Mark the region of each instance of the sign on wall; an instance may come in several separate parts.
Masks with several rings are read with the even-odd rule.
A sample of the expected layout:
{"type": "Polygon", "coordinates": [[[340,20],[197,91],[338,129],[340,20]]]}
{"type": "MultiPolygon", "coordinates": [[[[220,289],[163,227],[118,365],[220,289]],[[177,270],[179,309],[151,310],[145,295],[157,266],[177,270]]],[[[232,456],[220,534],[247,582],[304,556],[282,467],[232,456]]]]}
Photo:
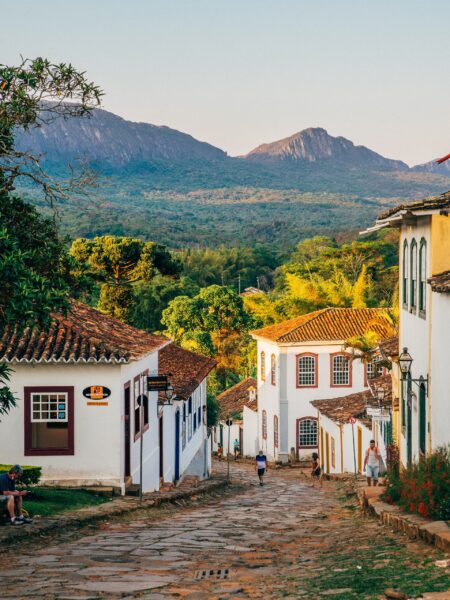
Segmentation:
{"type": "Polygon", "coordinates": [[[165,376],[150,376],[146,377],[147,383],[147,391],[166,391],[168,388],[168,379],[167,375],[165,376]]]}
{"type": "Polygon", "coordinates": [[[96,385],[91,386],[87,387],[83,390],[83,396],[91,400],[102,400],[109,397],[111,394],[111,390],[104,386],[96,385]]]}

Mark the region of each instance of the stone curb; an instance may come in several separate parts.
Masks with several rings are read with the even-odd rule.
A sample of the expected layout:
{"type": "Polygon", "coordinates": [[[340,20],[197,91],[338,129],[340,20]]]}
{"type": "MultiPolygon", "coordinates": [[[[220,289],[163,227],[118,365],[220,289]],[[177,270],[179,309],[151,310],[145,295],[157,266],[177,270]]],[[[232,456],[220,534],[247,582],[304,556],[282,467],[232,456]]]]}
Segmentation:
{"type": "Polygon", "coordinates": [[[365,489],[359,488],[356,490],[360,505],[363,509],[376,517],[385,525],[387,525],[396,531],[400,531],[404,533],[411,539],[421,539],[427,543],[436,547],[445,552],[450,552],[450,528],[445,521],[432,521],[418,515],[409,514],[402,512],[398,506],[392,505],[382,501],[378,497],[368,498],[366,496],[365,489]]]}
{"type": "Polygon", "coordinates": [[[10,544],[49,534],[55,531],[65,531],[85,525],[91,524],[137,511],[144,510],[160,506],[164,504],[176,503],[181,500],[203,495],[227,487],[227,482],[224,478],[201,483],[195,487],[184,490],[178,490],[162,493],[157,492],[144,497],[141,504],[137,498],[121,497],[114,499],[109,502],[93,507],[84,508],[67,514],[62,514],[54,518],[44,518],[31,524],[15,528],[7,525],[0,529],[0,544],[10,544]]]}

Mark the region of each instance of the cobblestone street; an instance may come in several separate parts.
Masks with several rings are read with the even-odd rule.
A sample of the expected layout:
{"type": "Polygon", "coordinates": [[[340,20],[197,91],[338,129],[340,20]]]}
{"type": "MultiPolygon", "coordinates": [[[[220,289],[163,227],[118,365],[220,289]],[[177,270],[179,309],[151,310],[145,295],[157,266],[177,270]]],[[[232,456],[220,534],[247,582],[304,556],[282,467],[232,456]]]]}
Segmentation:
{"type": "Polygon", "coordinates": [[[450,570],[435,567],[433,562],[443,554],[420,542],[413,542],[362,515],[335,483],[327,482],[322,489],[314,488],[293,469],[269,471],[265,487],[260,487],[250,466],[232,464],[234,486],[219,497],[195,500],[187,506],[152,510],[102,525],[101,529],[68,534],[63,532],[50,543],[8,548],[2,558],[2,598],[70,599],[131,598],[210,600],[224,598],[331,598],[339,600],[384,598],[384,588],[397,587],[414,599],[427,591],[441,591],[440,598],[450,598],[441,592],[450,589],[450,570]]]}

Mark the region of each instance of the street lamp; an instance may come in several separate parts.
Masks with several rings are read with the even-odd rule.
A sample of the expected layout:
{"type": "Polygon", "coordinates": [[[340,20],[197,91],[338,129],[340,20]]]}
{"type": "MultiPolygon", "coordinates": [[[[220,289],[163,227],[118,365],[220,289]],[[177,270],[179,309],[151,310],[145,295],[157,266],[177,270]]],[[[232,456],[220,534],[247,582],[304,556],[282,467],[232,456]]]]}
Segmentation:
{"type": "Polygon", "coordinates": [[[376,390],[376,395],[379,403],[380,405],[383,401],[385,397],[385,391],[384,387],[380,385],[376,390]]]}
{"type": "Polygon", "coordinates": [[[413,361],[412,357],[411,356],[408,352],[408,348],[404,346],[402,354],[400,355],[398,360],[403,378],[409,374],[411,370],[411,365],[413,361]]]}

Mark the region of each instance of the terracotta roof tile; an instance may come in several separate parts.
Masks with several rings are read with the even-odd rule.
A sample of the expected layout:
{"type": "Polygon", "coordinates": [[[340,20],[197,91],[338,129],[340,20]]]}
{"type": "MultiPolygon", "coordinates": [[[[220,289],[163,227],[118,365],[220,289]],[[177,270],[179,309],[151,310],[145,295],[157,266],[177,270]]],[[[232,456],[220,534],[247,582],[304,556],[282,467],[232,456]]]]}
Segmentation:
{"type": "Polygon", "coordinates": [[[126,363],[140,358],[161,348],[170,342],[167,338],[153,335],[145,331],[137,329],[101,313],[95,309],[78,302],[73,302],[70,312],[66,316],[56,315],[47,331],[34,328],[26,328],[21,334],[9,326],[5,329],[0,339],[0,361],[11,363],[21,362],[30,363],[126,363]]]}
{"type": "Polygon", "coordinates": [[[450,191],[448,191],[439,196],[431,197],[400,204],[382,213],[378,218],[381,220],[386,219],[394,215],[398,212],[405,210],[416,211],[421,211],[443,209],[450,207],[450,191]]]}
{"type": "Polygon", "coordinates": [[[383,407],[391,406],[392,402],[392,381],[390,375],[385,375],[374,379],[369,382],[370,388],[361,392],[326,400],[317,400],[310,402],[319,412],[339,424],[346,424],[351,415],[369,427],[371,426],[371,418],[366,415],[365,410],[367,405],[378,407],[378,401],[376,397],[376,391],[380,385],[385,389],[385,398],[381,405],[383,407]]]}
{"type": "Polygon", "coordinates": [[[356,336],[366,333],[369,329],[374,331],[382,338],[386,337],[389,327],[388,321],[385,326],[382,321],[382,317],[386,313],[386,309],[376,308],[326,308],[251,332],[255,336],[260,337],[280,343],[318,341],[344,341],[356,336]]]}
{"type": "Polygon", "coordinates": [[[450,293],[450,270],[434,275],[428,279],[428,282],[431,286],[432,291],[440,293],[450,293]]]}
{"type": "Polygon", "coordinates": [[[159,351],[159,374],[170,374],[169,377],[170,382],[174,388],[175,393],[178,398],[187,399],[195,390],[210,372],[217,364],[214,359],[202,355],[179,347],[172,343],[159,351]]]}
{"type": "Polygon", "coordinates": [[[248,377],[237,384],[226,390],[216,397],[220,407],[220,414],[222,418],[233,415],[241,415],[243,410],[244,406],[248,407],[257,412],[257,397],[256,393],[257,389],[257,382],[255,378],[248,377]]]}

